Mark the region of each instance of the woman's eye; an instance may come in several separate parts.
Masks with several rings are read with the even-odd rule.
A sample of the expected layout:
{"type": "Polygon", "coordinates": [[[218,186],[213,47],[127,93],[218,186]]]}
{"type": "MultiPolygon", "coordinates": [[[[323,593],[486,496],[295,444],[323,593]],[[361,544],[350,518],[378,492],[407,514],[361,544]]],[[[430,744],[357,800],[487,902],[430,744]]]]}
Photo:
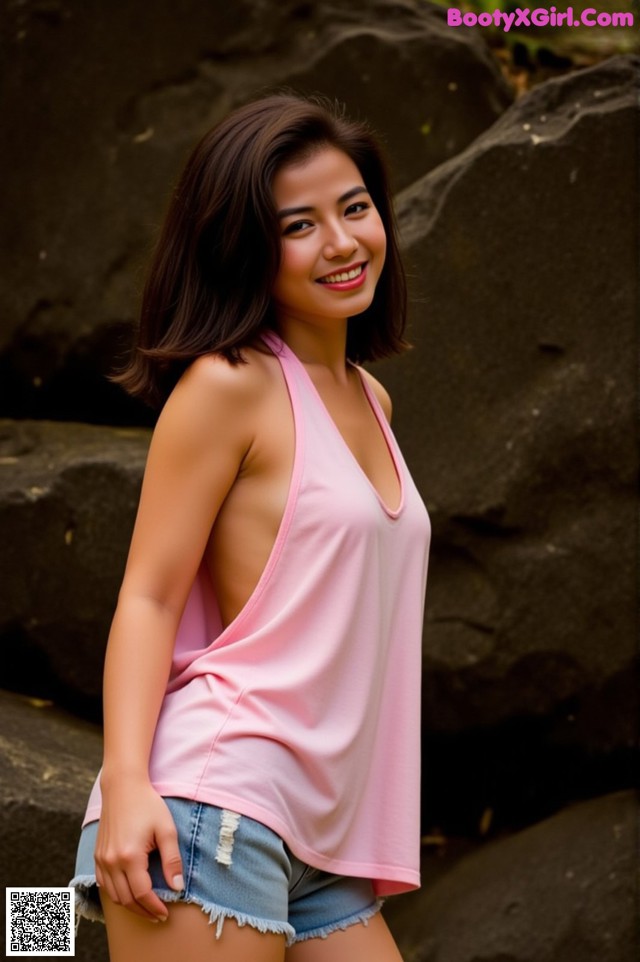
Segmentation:
{"type": "Polygon", "coordinates": [[[288,234],[296,232],[309,226],[310,222],[306,221],[299,221],[288,225],[284,231],[284,234],[288,234]]]}
{"type": "Polygon", "coordinates": [[[365,210],[369,208],[370,205],[366,202],[358,202],[350,205],[346,210],[346,214],[353,213],[360,213],[365,210]]]}

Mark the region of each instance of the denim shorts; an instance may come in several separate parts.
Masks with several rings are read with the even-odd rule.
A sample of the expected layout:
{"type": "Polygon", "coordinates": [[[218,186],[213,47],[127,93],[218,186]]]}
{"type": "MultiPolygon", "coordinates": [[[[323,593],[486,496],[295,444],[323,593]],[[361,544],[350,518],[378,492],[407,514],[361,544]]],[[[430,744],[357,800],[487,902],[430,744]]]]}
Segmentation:
{"type": "MultiPolygon", "coordinates": [[[[279,835],[258,821],[215,806],[180,798],[169,797],[164,799],[170,810],[177,828],[185,888],[180,893],[170,888],[163,876],[159,854],[155,851],[149,854],[149,870],[154,890],[162,901],[196,903],[209,915],[210,923],[216,923],[216,938],[220,938],[225,918],[233,918],[240,926],[248,924],[261,932],[283,933],[288,944],[316,937],[325,938],[333,932],[359,922],[365,923],[380,909],[383,900],[376,899],[370,879],[335,875],[307,865],[296,857],[279,835]]],[[[94,820],[83,828],[79,842],[74,876],[69,885],[75,886],[76,916],[104,921],[96,884],[94,852],[99,822],[94,820]]]]}

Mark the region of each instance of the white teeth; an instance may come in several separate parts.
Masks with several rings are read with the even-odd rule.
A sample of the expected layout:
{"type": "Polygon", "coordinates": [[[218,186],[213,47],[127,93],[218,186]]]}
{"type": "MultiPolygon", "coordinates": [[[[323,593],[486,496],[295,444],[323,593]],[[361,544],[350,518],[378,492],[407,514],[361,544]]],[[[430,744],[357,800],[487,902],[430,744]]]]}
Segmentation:
{"type": "Polygon", "coordinates": [[[356,268],[348,272],[345,272],[338,274],[329,275],[320,279],[320,283],[333,283],[344,282],[356,278],[362,273],[363,265],[361,265],[356,268]]]}

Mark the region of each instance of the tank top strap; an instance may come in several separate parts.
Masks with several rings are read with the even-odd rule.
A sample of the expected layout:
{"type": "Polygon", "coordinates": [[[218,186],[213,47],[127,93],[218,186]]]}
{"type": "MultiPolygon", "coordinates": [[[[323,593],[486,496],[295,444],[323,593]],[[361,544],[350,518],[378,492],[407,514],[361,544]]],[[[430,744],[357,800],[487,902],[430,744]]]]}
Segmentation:
{"type": "Polygon", "coordinates": [[[277,333],[270,329],[260,334],[279,359],[290,391],[297,424],[301,427],[301,412],[296,412],[296,401],[300,403],[305,411],[306,430],[313,430],[312,425],[321,425],[321,429],[315,431],[315,442],[323,447],[327,444],[333,445],[334,455],[337,449],[338,460],[331,458],[335,471],[339,460],[348,476],[355,474],[365,483],[378,502],[384,513],[392,520],[397,520],[403,512],[410,478],[407,466],[377,397],[355,364],[350,361],[346,362],[356,373],[385,443],[399,484],[399,500],[396,507],[390,507],[384,500],[367,475],[339,430],[305,367],[295,353],[277,333]],[[295,384],[295,392],[290,389],[292,380],[295,384]]]}
{"type": "Polygon", "coordinates": [[[285,342],[275,331],[270,328],[266,328],[260,332],[260,337],[271,349],[275,353],[281,357],[283,357],[287,354],[285,342]]]}

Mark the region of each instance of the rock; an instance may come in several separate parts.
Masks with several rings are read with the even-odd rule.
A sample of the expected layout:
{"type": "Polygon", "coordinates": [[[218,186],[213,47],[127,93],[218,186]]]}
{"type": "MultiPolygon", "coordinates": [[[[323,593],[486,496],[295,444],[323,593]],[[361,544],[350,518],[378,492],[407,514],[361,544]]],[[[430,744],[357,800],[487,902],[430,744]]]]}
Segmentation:
{"type": "Polygon", "coordinates": [[[635,438],[635,224],[628,214],[636,195],[635,143],[637,57],[615,57],[600,66],[542,84],[515,104],[463,153],[424,177],[399,195],[398,210],[416,301],[411,332],[416,349],[401,360],[377,365],[394,398],[396,430],[433,519],[434,545],[429,577],[425,645],[426,729],[445,733],[500,723],[510,717],[547,717],[560,709],[591,749],[604,751],[633,744],[636,695],[631,680],[635,655],[635,512],[637,465],[635,438]]]}
{"type": "MultiPolygon", "coordinates": [[[[46,702],[0,691],[0,849],[2,853],[2,887],[65,887],[73,876],[77,843],[88,796],[101,762],[102,741],[99,729],[65,714],[46,702]]],[[[107,962],[105,926],[83,922],[80,926],[75,957],[79,962],[107,962]]]]}
{"type": "Polygon", "coordinates": [[[427,1],[419,4],[376,4],[375,17],[361,18],[365,5],[356,13],[346,10],[326,43],[317,46],[316,56],[287,79],[291,86],[306,93],[320,90],[327,96],[346,100],[383,135],[390,161],[394,189],[400,189],[455,155],[496,120],[513,101],[513,94],[500,74],[487,48],[477,32],[452,30],[446,23],[446,12],[441,6],[427,1]]]}
{"type": "Polygon", "coordinates": [[[14,134],[6,139],[0,159],[0,174],[6,187],[0,215],[5,240],[4,283],[0,300],[0,413],[7,416],[150,425],[150,412],[104,378],[127,352],[149,249],[170,190],[189,151],[203,133],[233,107],[284,85],[301,90],[313,85],[346,101],[355,112],[365,105],[387,143],[398,188],[462,148],[500,115],[513,98],[479,35],[447,29],[442,10],[433,4],[374,0],[344,6],[338,18],[332,6],[320,3],[243,0],[233,4],[182,2],[179,14],[170,0],[156,2],[152,18],[145,3],[64,6],[58,2],[14,4],[6,0],[4,109],[14,134]]]}
{"type": "Polygon", "coordinates": [[[420,891],[387,902],[385,913],[406,962],[591,962],[635,962],[638,944],[636,853],[638,802],[635,792],[619,792],[573,805],[518,834],[486,843],[482,848],[459,859],[450,869],[420,891]]]}
{"type": "Polygon", "coordinates": [[[629,214],[637,200],[637,57],[624,56],[535,87],[460,155],[419,180],[398,197],[398,213],[414,294],[411,335],[416,348],[402,359],[380,363],[375,369],[393,396],[395,429],[434,522],[424,644],[425,820],[473,833],[486,807],[497,820],[541,818],[567,798],[601,793],[633,785],[638,713],[636,630],[636,309],[637,305],[636,224],[629,214]]]}
{"type": "Polygon", "coordinates": [[[4,588],[0,605],[0,633],[5,653],[0,674],[0,686],[52,699],[97,721],[100,717],[100,695],[104,651],[126,560],[149,439],[148,429],[99,427],[72,423],[0,421],[0,515],[3,534],[0,574],[4,588]]]}

